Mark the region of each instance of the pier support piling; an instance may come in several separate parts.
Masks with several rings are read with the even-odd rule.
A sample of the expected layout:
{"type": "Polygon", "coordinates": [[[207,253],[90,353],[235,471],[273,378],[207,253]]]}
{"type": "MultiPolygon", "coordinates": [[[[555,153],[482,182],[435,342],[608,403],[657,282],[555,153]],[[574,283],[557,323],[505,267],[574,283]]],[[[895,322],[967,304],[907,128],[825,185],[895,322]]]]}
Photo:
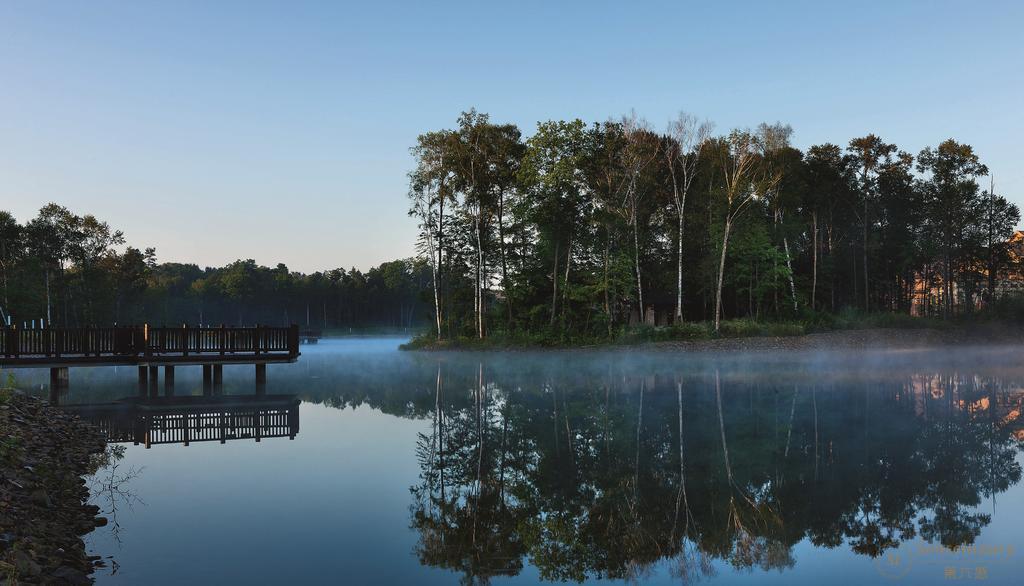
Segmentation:
{"type": "Polygon", "coordinates": [[[223,384],[223,364],[212,364],[213,374],[213,383],[215,391],[221,391],[223,384]]]}
{"type": "Polygon", "coordinates": [[[159,366],[148,366],[149,382],[149,393],[150,397],[154,398],[159,396],[158,386],[159,376],[159,366]]]}
{"type": "Polygon", "coordinates": [[[202,366],[203,396],[212,396],[212,366],[207,364],[202,366]]]}
{"type": "Polygon", "coordinates": [[[266,363],[256,363],[255,369],[256,394],[261,395],[265,394],[266,388],[266,363]]]}
{"type": "Polygon", "coordinates": [[[173,396],[174,392],[174,365],[166,365],[164,368],[164,388],[165,396],[173,396]]]}
{"type": "Polygon", "coordinates": [[[69,379],[69,369],[66,367],[52,367],[50,370],[50,390],[60,390],[68,387],[69,379]]]}

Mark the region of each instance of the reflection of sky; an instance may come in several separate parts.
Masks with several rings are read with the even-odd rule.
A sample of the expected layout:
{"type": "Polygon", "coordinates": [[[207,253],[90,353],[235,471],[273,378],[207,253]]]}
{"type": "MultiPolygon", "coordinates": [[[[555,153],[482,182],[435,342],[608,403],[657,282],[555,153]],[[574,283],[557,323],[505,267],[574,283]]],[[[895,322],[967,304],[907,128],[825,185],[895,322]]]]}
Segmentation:
{"type": "Polygon", "coordinates": [[[113,552],[120,568],[116,576],[97,575],[100,583],[140,584],[225,583],[235,582],[276,584],[337,582],[346,575],[385,582],[421,583],[433,573],[441,584],[447,580],[441,573],[421,567],[411,552],[417,536],[408,529],[409,486],[415,482],[418,468],[411,447],[426,422],[391,417],[364,407],[353,410],[340,410],[304,403],[300,408],[302,429],[294,441],[280,438],[256,442],[196,443],[189,446],[159,446],[149,450],[129,445],[122,467],[146,467],[130,487],[146,503],[120,515],[123,545],[119,550],[102,529],[88,543],[97,555],[113,552]]]}
{"type": "MultiPolygon", "coordinates": [[[[417,484],[420,470],[414,452],[418,432],[430,433],[430,420],[398,418],[364,406],[340,409],[306,401],[300,408],[300,431],[293,442],[283,438],[237,441],[155,446],[150,450],[128,444],[122,468],[143,468],[142,475],[131,481],[130,488],[144,503],[119,513],[123,544],[118,548],[105,528],[88,537],[91,554],[113,555],[120,567],[116,576],[103,569],[96,575],[100,584],[257,583],[452,583],[457,575],[421,565],[413,552],[418,536],[410,527],[411,486],[417,484]]],[[[399,370],[411,362],[436,357],[394,352],[395,340],[329,341],[317,347],[305,347],[299,364],[271,367],[268,392],[301,392],[306,385],[335,385],[339,393],[354,396],[362,389],[345,388],[343,372],[383,377],[394,371],[395,389],[387,391],[401,397],[399,370]]],[[[873,559],[851,553],[848,546],[820,550],[804,540],[792,549],[795,567],[782,571],[735,571],[725,562],[716,562],[718,583],[799,584],[869,584],[884,581],[873,559]]],[[[1022,500],[1024,491],[1019,484],[998,495],[991,523],[983,528],[976,544],[1012,546],[1018,550],[1011,562],[918,558],[900,584],[930,584],[944,580],[945,567],[988,568],[987,583],[1010,583],[1020,573],[1022,500]]],[[[133,393],[135,372],[123,368],[113,377],[113,369],[82,369],[72,371],[72,400],[85,401],[99,394],[106,400],[133,393]]],[[[252,366],[225,369],[229,392],[252,392],[252,366]]],[[[679,583],[670,573],[671,560],[659,563],[642,579],[654,583],[679,583]]],[[[178,368],[178,394],[199,385],[199,368],[178,368]]],[[[528,562],[514,582],[534,583],[538,573],[528,562]]],[[[913,539],[897,550],[904,554],[915,551],[921,542],[913,539]]],[[[978,510],[991,514],[994,504],[986,498],[978,510]]],[[[484,360],[529,360],[492,354],[484,360]]],[[[419,382],[432,393],[433,379],[419,382]]],[[[561,354],[554,361],[563,363],[569,355],[561,354]]]]}

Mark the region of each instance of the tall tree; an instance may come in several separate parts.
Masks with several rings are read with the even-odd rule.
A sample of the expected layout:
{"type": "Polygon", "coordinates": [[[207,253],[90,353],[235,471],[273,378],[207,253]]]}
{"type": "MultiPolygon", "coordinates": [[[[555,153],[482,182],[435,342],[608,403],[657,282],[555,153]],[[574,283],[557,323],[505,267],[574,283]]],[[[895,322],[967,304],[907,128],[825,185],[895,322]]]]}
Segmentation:
{"type": "Polygon", "coordinates": [[[897,149],[895,145],[884,143],[880,138],[873,134],[869,134],[863,137],[852,139],[847,150],[852,155],[857,171],[860,204],[859,209],[855,207],[860,218],[862,230],[862,258],[864,305],[864,310],[870,310],[870,286],[868,266],[868,249],[869,227],[871,223],[871,208],[874,204],[877,197],[877,175],[880,167],[886,159],[892,155],[897,149]]]}
{"type": "Polygon", "coordinates": [[[713,127],[709,121],[699,122],[695,116],[681,111],[677,118],[669,123],[668,134],[669,141],[663,151],[667,166],[671,175],[673,202],[675,206],[677,225],[677,261],[675,322],[681,324],[683,317],[683,250],[686,200],[697,171],[699,162],[713,127]]]}
{"type": "Polygon", "coordinates": [[[20,259],[24,253],[23,229],[9,212],[0,210],[0,268],[3,291],[3,299],[0,313],[1,325],[7,324],[10,317],[9,283],[14,266],[20,259]]]}
{"type": "Polygon", "coordinates": [[[994,178],[990,178],[990,188],[984,195],[984,215],[981,229],[983,245],[977,256],[984,261],[987,283],[985,301],[990,304],[994,301],[1000,273],[1012,262],[1013,258],[1010,253],[1011,238],[1015,226],[1019,223],[1021,218],[1019,208],[1004,197],[995,193],[994,178]]]}
{"type": "Polygon", "coordinates": [[[714,328],[717,334],[720,330],[720,323],[722,311],[722,290],[729,239],[732,228],[737,218],[743,213],[750,203],[764,197],[767,191],[773,188],[778,181],[777,177],[765,175],[761,159],[758,155],[758,146],[756,137],[748,131],[734,130],[718,147],[723,181],[721,191],[724,210],[724,222],[718,267],[715,307],[714,328]]]}
{"type": "Polygon", "coordinates": [[[552,287],[549,323],[555,324],[559,292],[559,273],[560,255],[564,254],[564,276],[562,280],[562,295],[564,301],[569,284],[569,279],[577,233],[586,225],[590,211],[584,204],[587,187],[584,171],[585,162],[588,155],[589,140],[584,123],[578,119],[570,122],[547,122],[539,124],[537,131],[527,142],[527,149],[522,163],[521,180],[528,187],[529,203],[526,212],[532,225],[537,227],[538,235],[552,251],[552,287]]]}
{"type": "Polygon", "coordinates": [[[628,213],[628,222],[632,227],[634,262],[639,319],[641,323],[646,323],[640,256],[640,225],[643,219],[640,208],[648,193],[644,179],[643,173],[659,154],[660,142],[650,129],[649,124],[634,113],[622,118],[622,126],[626,142],[622,151],[623,167],[625,172],[623,205],[628,213]]]}
{"type": "MultiPolygon", "coordinates": [[[[51,278],[54,271],[58,273],[62,283],[66,285],[64,275],[68,263],[73,257],[82,240],[81,219],[66,208],[51,202],[39,210],[38,216],[29,222],[26,227],[28,243],[33,253],[42,262],[44,269],[44,280],[46,296],[46,324],[52,324],[52,299],[51,278]]],[[[64,296],[65,324],[67,326],[68,292],[65,286],[64,296]]]]}
{"type": "Polygon", "coordinates": [[[947,318],[953,314],[955,269],[964,251],[969,227],[978,224],[984,213],[984,203],[979,196],[979,188],[976,178],[988,173],[987,167],[981,163],[971,146],[948,139],[935,148],[927,147],[920,152],[917,161],[917,170],[926,176],[923,183],[926,212],[933,235],[937,238],[942,254],[943,285],[944,295],[943,304],[944,314],[947,318]]]}
{"type": "MultiPolygon", "coordinates": [[[[812,146],[807,152],[805,160],[807,183],[807,195],[804,205],[810,216],[810,228],[812,259],[812,281],[810,298],[812,309],[817,309],[817,299],[820,251],[823,249],[820,228],[823,218],[831,227],[828,211],[834,208],[837,200],[846,200],[850,190],[850,166],[840,147],[830,143],[812,146]]],[[[825,243],[831,244],[831,238],[826,238],[825,243]]],[[[827,249],[831,255],[831,246],[827,249]]]]}

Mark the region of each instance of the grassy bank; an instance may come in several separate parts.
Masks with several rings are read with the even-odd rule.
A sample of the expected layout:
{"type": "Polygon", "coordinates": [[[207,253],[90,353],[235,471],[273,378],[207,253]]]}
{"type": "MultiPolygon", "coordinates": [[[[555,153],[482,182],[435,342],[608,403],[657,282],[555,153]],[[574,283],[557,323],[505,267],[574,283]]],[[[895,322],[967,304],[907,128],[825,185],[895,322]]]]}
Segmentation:
{"type": "Polygon", "coordinates": [[[495,332],[483,340],[467,337],[438,341],[432,333],[422,333],[403,346],[404,350],[434,350],[455,349],[476,350],[565,348],[626,346],[660,342],[690,342],[734,338],[787,337],[834,331],[872,329],[915,329],[958,330],[993,323],[995,316],[976,316],[951,320],[914,317],[902,314],[845,311],[837,314],[807,312],[799,319],[780,321],[759,321],[748,319],[725,320],[721,324],[719,333],[714,332],[713,322],[690,322],[679,325],[653,327],[649,326],[624,327],[613,331],[611,335],[591,335],[567,332],[552,329],[535,332],[495,332]]]}

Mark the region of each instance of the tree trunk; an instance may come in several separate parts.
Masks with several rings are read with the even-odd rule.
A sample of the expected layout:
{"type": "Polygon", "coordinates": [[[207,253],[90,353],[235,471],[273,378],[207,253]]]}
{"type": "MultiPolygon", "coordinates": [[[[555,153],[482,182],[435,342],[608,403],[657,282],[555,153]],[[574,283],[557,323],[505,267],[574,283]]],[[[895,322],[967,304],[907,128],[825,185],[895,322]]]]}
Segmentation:
{"type": "Polygon", "coordinates": [[[785,256],[786,254],[786,262],[789,273],[788,277],[791,291],[793,307],[794,312],[798,312],[798,304],[795,290],[795,286],[790,253],[786,236],[783,237],[785,256]]]}
{"type": "Polygon", "coordinates": [[[683,320],[682,313],[683,280],[683,246],[684,218],[683,211],[685,204],[685,199],[683,199],[679,207],[678,227],[677,276],[677,299],[675,316],[677,324],[681,324],[683,320]]]}
{"type": "Polygon", "coordinates": [[[558,295],[558,270],[559,248],[559,243],[557,240],[554,255],[554,265],[552,273],[553,286],[553,290],[551,312],[549,325],[553,325],[555,320],[557,299],[558,295]]]}
{"type": "Polygon", "coordinates": [[[48,267],[44,272],[45,278],[47,320],[47,324],[50,324],[52,320],[51,313],[51,301],[50,278],[50,271],[48,267]]]}
{"type": "Polygon", "coordinates": [[[479,339],[484,339],[483,312],[483,260],[481,238],[481,219],[482,209],[478,208],[476,227],[477,263],[477,330],[479,339]]]}
{"type": "Polygon", "coordinates": [[[563,304],[561,309],[563,318],[563,327],[564,325],[564,320],[567,303],[567,295],[569,279],[569,275],[571,266],[571,259],[573,239],[572,229],[570,228],[567,245],[566,260],[566,264],[564,273],[564,277],[562,295],[562,300],[563,304]]]}
{"type": "Polygon", "coordinates": [[[505,245],[505,237],[503,221],[504,203],[504,191],[499,192],[498,219],[498,224],[500,256],[502,275],[502,287],[504,291],[505,301],[507,309],[507,327],[510,331],[512,325],[513,313],[512,303],[507,272],[507,265],[505,245]]]}
{"type": "Polygon", "coordinates": [[[817,215],[816,211],[812,213],[812,248],[813,252],[812,257],[812,285],[811,308],[812,310],[816,309],[816,291],[817,279],[818,257],[818,238],[817,215]]]}
{"type": "Polygon", "coordinates": [[[863,266],[865,311],[870,311],[869,291],[868,280],[868,254],[867,250],[868,244],[868,207],[867,200],[865,197],[864,207],[863,230],[863,266]]]}
{"type": "Polygon", "coordinates": [[[637,284],[639,308],[639,313],[640,323],[644,324],[645,320],[641,274],[639,255],[638,230],[638,220],[634,203],[633,216],[633,223],[635,271],[637,280],[637,284]]]}
{"type": "Polygon", "coordinates": [[[606,224],[606,239],[603,260],[604,302],[604,309],[609,319],[609,325],[611,322],[611,316],[609,296],[609,262],[610,236],[610,232],[606,224]]]}
{"type": "Polygon", "coordinates": [[[722,294],[724,270],[727,248],[731,226],[731,218],[727,217],[725,223],[722,248],[720,258],[716,292],[715,311],[714,328],[716,335],[720,330],[720,321],[722,310],[722,294]]]}

